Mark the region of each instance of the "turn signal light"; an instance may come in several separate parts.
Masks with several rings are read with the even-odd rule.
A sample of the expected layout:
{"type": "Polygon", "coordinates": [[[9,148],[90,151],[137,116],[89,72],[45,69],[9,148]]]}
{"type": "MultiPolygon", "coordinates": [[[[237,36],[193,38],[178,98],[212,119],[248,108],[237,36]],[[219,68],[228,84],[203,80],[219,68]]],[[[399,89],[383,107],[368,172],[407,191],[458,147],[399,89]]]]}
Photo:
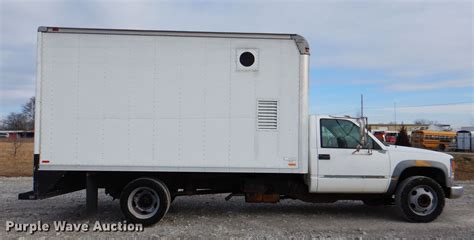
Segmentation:
{"type": "Polygon", "coordinates": [[[451,171],[453,178],[454,176],[454,175],[456,167],[456,163],[454,159],[453,158],[450,160],[451,166],[451,171]]]}

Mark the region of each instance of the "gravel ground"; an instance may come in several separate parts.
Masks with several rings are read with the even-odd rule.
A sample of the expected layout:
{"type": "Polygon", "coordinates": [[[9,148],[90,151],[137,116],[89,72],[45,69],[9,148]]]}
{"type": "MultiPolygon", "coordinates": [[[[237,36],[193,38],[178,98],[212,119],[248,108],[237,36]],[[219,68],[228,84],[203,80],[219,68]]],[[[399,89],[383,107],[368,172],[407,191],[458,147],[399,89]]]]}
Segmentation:
{"type": "Polygon", "coordinates": [[[123,220],[117,200],[113,201],[101,191],[99,198],[99,212],[93,216],[88,216],[85,212],[85,190],[44,200],[34,201],[17,201],[17,193],[31,190],[32,186],[31,178],[12,178],[0,177],[0,221],[4,224],[0,233],[0,239],[19,238],[42,238],[53,239],[76,238],[150,238],[215,239],[229,238],[238,239],[273,239],[290,238],[297,239],[360,238],[364,239],[379,238],[444,238],[467,239],[474,238],[474,181],[462,182],[465,187],[465,195],[460,199],[448,200],[444,212],[436,221],[426,224],[408,223],[396,216],[395,208],[389,206],[379,207],[366,207],[359,201],[342,201],[332,204],[314,204],[291,200],[284,200],[276,204],[253,204],[245,203],[243,197],[236,197],[226,202],[223,195],[214,195],[182,197],[176,199],[165,218],[159,223],[138,233],[110,232],[44,232],[37,232],[32,235],[24,232],[6,232],[6,221],[13,221],[17,223],[35,223],[39,221],[53,225],[53,221],[67,221],[71,223],[84,223],[93,226],[96,220],[102,223],[117,223],[123,220]]]}

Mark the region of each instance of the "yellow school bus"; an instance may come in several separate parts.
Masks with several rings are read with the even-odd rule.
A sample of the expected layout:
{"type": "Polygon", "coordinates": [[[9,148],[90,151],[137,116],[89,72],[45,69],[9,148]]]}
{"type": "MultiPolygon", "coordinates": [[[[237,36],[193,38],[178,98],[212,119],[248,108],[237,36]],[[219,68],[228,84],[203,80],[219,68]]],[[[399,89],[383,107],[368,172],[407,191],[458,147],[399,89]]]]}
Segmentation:
{"type": "Polygon", "coordinates": [[[412,132],[411,137],[411,144],[413,147],[424,148],[443,151],[447,150],[450,144],[454,140],[456,136],[456,132],[444,131],[417,130],[412,132]]]}

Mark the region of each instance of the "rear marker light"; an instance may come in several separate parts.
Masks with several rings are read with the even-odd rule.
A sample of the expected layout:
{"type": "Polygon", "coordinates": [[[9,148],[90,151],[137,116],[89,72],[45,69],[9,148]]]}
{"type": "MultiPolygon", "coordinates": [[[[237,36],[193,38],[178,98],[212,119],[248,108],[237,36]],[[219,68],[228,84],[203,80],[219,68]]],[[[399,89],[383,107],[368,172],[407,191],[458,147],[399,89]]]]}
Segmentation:
{"type": "Polygon", "coordinates": [[[41,163],[50,163],[50,161],[48,160],[42,160],[41,163]]]}
{"type": "Polygon", "coordinates": [[[58,27],[54,27],[53,26],[52,31],[59,31],[59,28],[58,27]]]}

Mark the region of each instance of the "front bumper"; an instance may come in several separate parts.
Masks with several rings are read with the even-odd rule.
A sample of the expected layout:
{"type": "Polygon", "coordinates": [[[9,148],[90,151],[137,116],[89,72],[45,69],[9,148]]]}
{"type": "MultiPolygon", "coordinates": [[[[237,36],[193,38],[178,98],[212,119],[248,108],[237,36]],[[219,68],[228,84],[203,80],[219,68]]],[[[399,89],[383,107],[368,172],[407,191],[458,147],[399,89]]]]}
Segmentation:
{"type": "Polygon", "coordinates": [[[452,199],[460,198],[463,194],[464,193],[464,189],[463,186],[457,185],[453,186],[452,185],[449,189],[449,198],[452,199]]]}

